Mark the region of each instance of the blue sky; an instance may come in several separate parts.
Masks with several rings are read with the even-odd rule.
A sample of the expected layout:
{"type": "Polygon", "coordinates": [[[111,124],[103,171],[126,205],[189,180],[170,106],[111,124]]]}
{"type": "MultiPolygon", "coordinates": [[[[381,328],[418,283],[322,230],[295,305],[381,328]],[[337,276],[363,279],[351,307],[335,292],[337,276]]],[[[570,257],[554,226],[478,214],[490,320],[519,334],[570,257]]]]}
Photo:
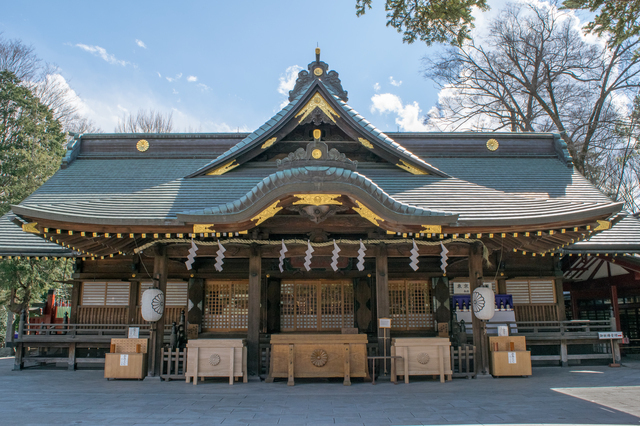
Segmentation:
{"type": "MultiPolygon", "coordinates": [[[[373,9],[361,18],[355,17],[355,0],[202,1],[80,1],[56,1],[4,2],[0,19],[0,31],[5,39],[17,38],[34,47],[38,57],[59,67],[61,77],[74,90],[79,111],[106,132],[112,132],[119,118],[128,112],[151,108],[164,113],[173,112],[174,131],[251,131],[263,124],[281,108],[299,67],[304,68],[314,59],[316,43],[322,48],[322,60],[339,73],[344,87],[349,93],[349,104],[383,131],[425,131],[420,119],[437,103],[438,91],[434,84],[421,76],[422,58],[436,53],[441,47],[427,47],[424,43],[404,44],[399,33],[385,26],[384,0],[375,0],[373,9]]],[[[478,33],[486,29],[486,23],[504,4],[506,0],[492,0],[492,11],[477,16],[478,33]]]]}
{"type": "Polygon", "coordinates": [[[383,130],[397,131],[396,113],[371,112],[372,98],[375,94],[392,93],[400,98],[403,106],[417,102],[423,114],[436,103],[437,93],[433,83],[421,77],[421,58],[435,50],[423,44],[403,45],[400,34],[391,28],[386,28],[383,1],[374,2],[374,9],[361,18],[355,16],[355,1],[345,0],[309,1],[305,0],[269,1],[125,1],[5,2],[0,19],[0,30],[5,38],[16,38],[33,46],[42,60],[58,65],[61,74],[77,95],[81,111],[105,131],[112,132],[118,118],[128,111],[152,108],[164,112],[172,112],[176,131],[224,131],[253,130],[277,112],[286,97],[277,90],[294,66],[304,67],[315,58],[314,49],[318,43],[322,50],[322,60],[339,73],[344,87],[349,93],[349,104],[383,130]]]}

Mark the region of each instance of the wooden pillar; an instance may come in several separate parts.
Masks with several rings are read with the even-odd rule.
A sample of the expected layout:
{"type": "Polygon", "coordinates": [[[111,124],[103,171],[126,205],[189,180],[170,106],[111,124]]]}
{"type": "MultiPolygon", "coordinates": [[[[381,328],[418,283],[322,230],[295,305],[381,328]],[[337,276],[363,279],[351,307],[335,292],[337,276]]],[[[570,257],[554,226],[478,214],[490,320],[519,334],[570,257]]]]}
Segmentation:
{"type": "Polygon", "coordinates": [[[72,288],[71,297],[71,306],[69,318],[69,324],[77,324],[78,319],[77,317],[78,307],[80,303],[80,299],[81,287],[82,283],[80,282],[74,281],[72,288]]]}
{"type": "MultiPolygon", "coordinates": [[[[165,314],[152,326],[155,331],[152,336],[149,353],[150,358],[148,364],[148,375],[152,377],[160,377],[162,350],[164,342],[164,336],[165,314]]],[[[154,269],[153,276],[155,285],[158,285],[160,290],[166,295],[168,267],[168,260],[166,251],[166,247],[163,243],[155,246],[154,269]]]]}
{"type": "Polygon", "coordinates": [[[379,323],[378,318],[388,318],[390,314],[389,305],[388,263],[388,258],[386,245],[382,243],[379,244],[376,256],[376,303],[377,317],[375,320],[375,326],[378,331],[378,355],[382,356],[385,352],[384,347],[385,343],[387,346],[386,353],[390,355],[390,346],[389,344],[390,338],[386,343],[383,338],[384,334],[384,330],[378,327],[379,323]]]}
{"type": "Polygon", "coordinates": [[[566,312],[564,300],[563,287],[563,277],[556,277],[554,281],[557,311],[558,321],[566,321],[566,312]]]}
{"type": "Polygon", "coordinates": [[[614,318],[612,318],[612,326],[615,320],[616,331],[621,331],[620,314],[618,301],[617,286],[616,284],[611,284],[611,305],[613,309],[614,318]]]}
{"type": "Polygon", "coordinates": [[[260,335],[260,317],[261,285],[261,257],[260,248],[256,245],[252,245],[249,260],[249,283],[248,306],[248,326],[247,341],[248,363],[247,361],[248,373],[251,376],[259,376],[259,369],[260,345],[259,339],[260,335]]]}
{"type": "Polygon", "coordinates": [[[130,290],[128,306],[128,324],[136,324],[137,311],[137,307],[139,303],[140,283],[139,281],[131,281],[130,284],[130,290]]]}
{"type": "MultiPolygon", "coordinates": [[[[488,365],[488,345],[484,331],[484,325],[481,320],[476,317],[475,313],[472,313],[473,342],[476,347],[477,377],[490,377],[488,365]]],[[[469,266],[469,273],[470,291],[473,296],[473,291],[483,283],[483,247],[482,243],[477,242],[472,244],[471,243],[468,260],[469,266]]]]}

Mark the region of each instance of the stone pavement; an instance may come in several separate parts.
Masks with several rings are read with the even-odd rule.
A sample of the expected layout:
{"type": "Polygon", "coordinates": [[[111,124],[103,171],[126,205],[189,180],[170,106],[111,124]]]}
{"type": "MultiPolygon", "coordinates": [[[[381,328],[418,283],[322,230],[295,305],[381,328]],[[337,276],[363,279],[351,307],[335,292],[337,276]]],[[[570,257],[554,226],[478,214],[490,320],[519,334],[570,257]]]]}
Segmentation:
{"type": "Polygon", "coordinates": [[[358,425],[489,424],[640,424],[640,361],[628,362],[623,367],[615,369],[604,366],[583,366],[575,368],[545,367],[534,368],[532,378],[459,379],[443,384],[431,379],[415,379],[409,384],[394,385],[383,379],[376,385],[356,381],[349,387],[342,386],[341,381],[297,380],[295,387],[288,387],[285,380],[269,384],[263,382],[237,383],[231,387],[225,379],[204,381],[195,386],[179,381],[106,381],[101,370],[28,369],[20,372],[11,371],[13,359],[0,359],[0,425],[82,424],[86,425],[179,424],[214,425],[318,425],[335,424],[358,425]]]}

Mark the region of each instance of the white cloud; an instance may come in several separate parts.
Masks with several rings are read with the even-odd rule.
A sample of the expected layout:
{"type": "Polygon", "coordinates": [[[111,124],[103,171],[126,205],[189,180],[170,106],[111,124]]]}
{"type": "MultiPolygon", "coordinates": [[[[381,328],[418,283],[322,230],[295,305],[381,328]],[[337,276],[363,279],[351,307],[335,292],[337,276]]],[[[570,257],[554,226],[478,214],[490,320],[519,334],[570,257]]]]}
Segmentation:
{"type": "Polygon", "coordinates": [[[296,79],[298,74],[303,68],[297,65],[292,65],[287,68],[284,73],[279,78],[279,83],[277,91],[281,94],[287,97],[281,104],[279,108],[283,108],[289,103],[288,99],[289,91],[291,91],[295,86],[296,79]]]}
{"type": "Polygon", "coordinates": [[[374,91],[379,92],[381,88],[380,84],[377,81],[373,86],[374,91]]]}
{"type": "Polygon", "coordinates": [[[188,76],[187,79],[188,82],[195,82],[197,81],[197,77],[195,76],[188,76]]]}
{"type": "Polygon", "coordinates": [[[178,94],[180,93],[174,88],[172,92],[172,93],[177,95],[178,94]]]}
{"type": "Polygon", "coordinates": [[[421,115],[422,111],[419,106],[418,102],[404,105],[399,96],[389,93],[374,95],[371,99],[372,103],[371,112],[383,114],[390,113],[394,113],[398,116],[394,122],[399,126],[401,130],[408,131],[428,131],[428,127],[422,123],[422,119],[421,115]]]}
{"type": "Polygon", "coordinates": [[[180,79],[181,78],[183,74],[181,73],[180,73],[176,75],[176,79],[180,79]]]}
{"type": "Polygon", "coordinates": [[[135,41],[138,46],[145,49],[147,48],[144,42],[138,39],[135,40],[135,41]]]}
{"type": "Polygon", "coordinates": [[[158,77],[161,78],[162,78],[162,76],[160,72],[157,72],[158,77]]]}
{"type": "Polygon", "coordinates": [[[208,85],[202,83],[198,83],[197,86],[198,87],[202,90],[201,91],[205,92],[210,90],[209,86],[206,86],[208,85]]]}
{"type": "Polygon", "coordinates": [[[80,48],[97,56],[109,63],[122,66],[126,66],[129,62],[122,60],[117,59],[113,54],[109,54],[105,49],[99,46],[91,46],[83,44],[76,44],[75,46],[80,48]]]}
{"type": "Polygon", "coordinates": [[[389,79],[391,85],[398,87],[402,84],[402,81],[397,81],[392,77],[394,76],[390,76],[389,79]]]}
{"type": "Polygon", "coordinates": [[[172,82],[174,81],[174,78],[169,77],[165,77],[167,81],[172,82]]]}

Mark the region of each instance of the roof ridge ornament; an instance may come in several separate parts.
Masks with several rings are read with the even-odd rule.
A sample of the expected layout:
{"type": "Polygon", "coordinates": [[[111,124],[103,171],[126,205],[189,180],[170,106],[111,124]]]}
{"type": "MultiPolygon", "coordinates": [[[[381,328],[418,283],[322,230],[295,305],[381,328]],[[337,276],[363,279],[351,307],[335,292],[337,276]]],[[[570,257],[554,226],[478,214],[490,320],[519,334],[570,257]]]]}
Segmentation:
{"type": "Polygon", "coordinates": [[[328,71],[329,67],[327,63],[320,61],[320,48],[315,48],[316,60],[308,65],[308,71],[303,70],[299,72],[294,89],[289,92],[289,102],[291,102],[307,88],[308,84],[315,80],[320,80],[335,95],[345,102],[348,102],[348,92],[343,89],[339,75],[335,70],[328,71]]]}
{"type": "Polygon", "coordinates": [[[314,141],[308,143],[306,149],[301,147],[294,152],[289,153],[286,158],[276,160],[276,165],[279,170],[288,169],[295,167],[315,166],[338,167],[350,170],[356,170],[358,162],[351,160],[343,153],[334,148],[329,149],[328,145],[321,140],[322,132],[320,129],[314,129],[313,132],[314,141]]]}

